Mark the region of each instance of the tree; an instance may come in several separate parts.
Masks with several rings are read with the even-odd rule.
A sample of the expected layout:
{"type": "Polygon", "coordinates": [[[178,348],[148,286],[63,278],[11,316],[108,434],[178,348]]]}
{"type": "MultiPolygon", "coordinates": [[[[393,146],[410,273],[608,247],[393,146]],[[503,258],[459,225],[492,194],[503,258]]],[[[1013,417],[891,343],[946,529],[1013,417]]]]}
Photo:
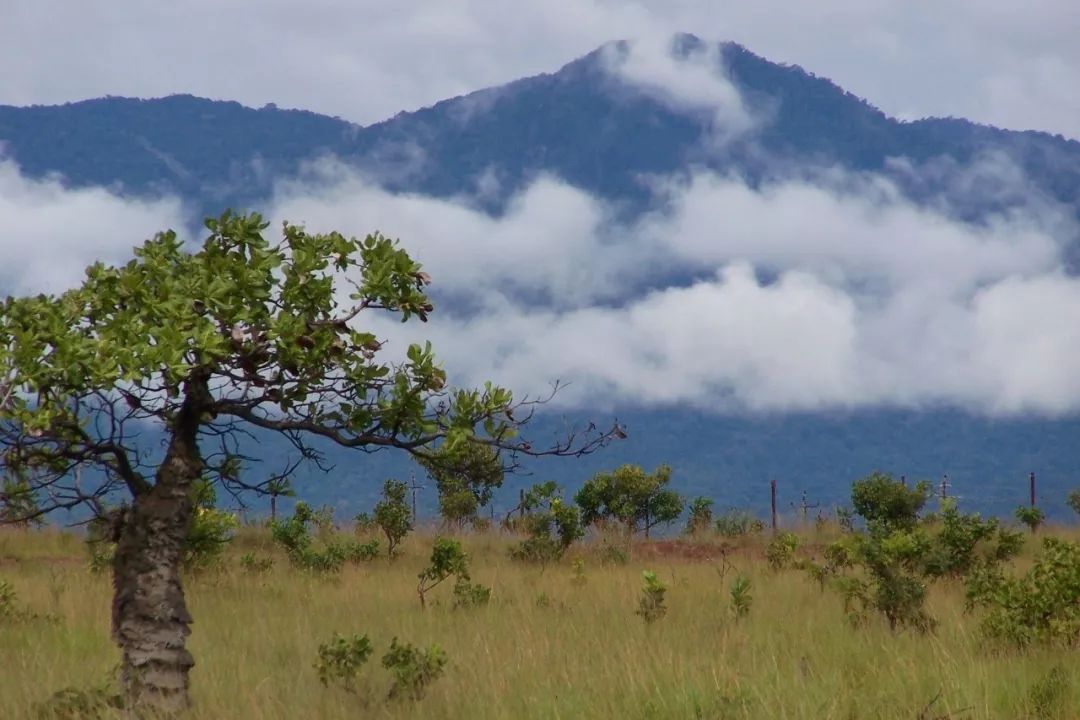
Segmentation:
{"type": "Polygon", "coordinates": [[[906,485],[883,473],[875,472],[869,476],[853,483],[851,498],[855,512],[870,524],[879,523],[891,529],[912,529],[917,523],[919,514],[928,499],[930,486],[924,481],[909,489],[906,485]]]}
{"type": "Polygon", "coordinates": [[[562,489],[553,481],[535,484],[524,493],[522,502],[519,507],[520,517],[510,523],[514,528],[524,532],[528,537],[511,550],[511,556],[517,559],[544,564],[561,559],[569,547],[584,534],[581,524],[579,508],[563,501],[562,489]]]}
{"type": "Polygon", "coordinates": [[[473,443],[456,449],[443,444],[432,450],[417,455],[417,460],[435,483],[438,491],[440,513],[446,522],[460,525],[476,519],[480,508],[490,504],[494,493],[503,483],[505,470],[497,449],[491,446],[473,443]]]}
{"type": "Polygon", "coordinates": [[[387,539],[388,545],[388,556],[392,557],[397,546],[412,528],[411,515],[406,498],[408,487],[404,482],[392,479],[387,479],[384,484],[382,500],[376,504],[373,513],[373,521],[383,532],[387,539]]]}
{"type": "Polygon", "coordinates": [[[87,269],[84,284],[59,296],[7,297],[0,306],[0,449],[5,466],[24,475],[43,503],[36,514],[83,505],[102,513],[105,499],[122,494],[129,500],[109,516],[112,534],[118,541],[114,559],[113,638],[121,650],[121,681],[129,703],[170,713],[187,707],[191,653],[185,648],[191,622],[181,580],[182,551],[194,514],[193,488],[203,479],[234,491],[266,492],[268,482],[246,482],[235,452],[244,434],[252,429],[283,435],[303,459],[320,460],[308,437],[369,451],[392,447],[415,453],[440,441],[449,456],[474,442],[531,454],[579,455],[602,445],[616,432],[572,434],[539,453],[518,439],[513,410],[536,401],[515,402],[507,390],[489,385],[480,390],[451,389],[429,346],[411,345],[399,361],[379,359],[383,343],[361,325],[377,313],[426,321],[433,308],[424,292],[431,279],[396,242],[375,233],[357,241],[337,233],[315,234],[285,223],[279,243],[263,239],[267,225],[258,214],[239,216],[227,213],[205,222],[209,235],[199,248],[189,252],[173,232],[162,232],[135,250],[133,260],[118,268],[97,263],[87,269]],[[138,446],[149,423],[166,435],[163,445],[138,446]]]}
{"type": "Polygon", "coordinates": [[[590,525],[601,519],[612,519],[624,524],[630,535],[642,529],[648,538],[651,529],[659,524],[674,522],[683,511],[683,501],[677,493],[667,488],[671,478],[671,468],[665,465],[659,467],[651,474],[647,474],[640,466],[624,465],[609,473],[601,472],[586,482],[574,498],[581,509],[583,524],[590,525]]]}

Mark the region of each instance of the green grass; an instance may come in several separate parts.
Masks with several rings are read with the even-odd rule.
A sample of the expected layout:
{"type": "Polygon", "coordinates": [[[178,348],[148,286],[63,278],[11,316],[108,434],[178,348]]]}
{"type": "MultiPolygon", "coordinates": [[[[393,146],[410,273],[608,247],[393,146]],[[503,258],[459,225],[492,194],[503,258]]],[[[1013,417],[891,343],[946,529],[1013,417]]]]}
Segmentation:
{"type": "MultiPolygon", "coordinates": [[[[602,567],[588,545],[577,552],[585,558],[587,583],[574,585],[570,559],[544,570],[512,562],[506,555],[510,540],[496,534],[462,537],[477,581],[494,588],[490,606],[471,610],[451,609],[451,580],[435,590],[425,612],[416,598],[416,575],[425,561],[432,537],[410,537],[394,564],[383,559],[347,569],[337,578],[320,578],[292,570],[280,555],[273,570],[261,575],[242,572],[237,558],[245,551],[268,552],[267,538],[246,530],[218,569],[186,579],[194,623],[190,646],[197,662],[192,677],[195,718],[545,718],[916,718],[936,698],[925,717],[1034,718],[1030,689],[1060,665],[1068,681],[1062,717],[1077,717],[1080,706],[1080,667],[1067,649],[996,652],[979,639],[977,618],[964,614],[962,586],[940,582],[931,589],[930,610],[941,622],[935,635],[890,632],[883,620],[855,630],[845,620],[839,598],[796,571],[770,573],[755,543],[729,553],[732,568],[722,581],[717,560],[686,559],[655,544],[635,548],[627,565],[602,567]],[[421,701],[385,701],[391,680],[378,661],[394,636],[421,646],[439,643],[451,656],[447,670],[421,701]],[[363,671],[359,695],[320,686],[314,667],[318,645],[336,633],[368,633],[377,650],[363,671]],[[635,613],[643,569],[652,569],[667,586],[668,615],[647,627],[635,613]],[[730,611],[728,589],[739,571],[751,577],[753,606],[748,618],[737,622],[730,611]]],[[[0,577],[16,589],[19,605],[59,619],[0,622],[0,719],[32,718],[34,705],[61,688],[99,686],[107,680],[119,657],[109,638],[109,576],[89,574],[79,539],[55,532],[27,533],[0,530],[0,577]]]]}

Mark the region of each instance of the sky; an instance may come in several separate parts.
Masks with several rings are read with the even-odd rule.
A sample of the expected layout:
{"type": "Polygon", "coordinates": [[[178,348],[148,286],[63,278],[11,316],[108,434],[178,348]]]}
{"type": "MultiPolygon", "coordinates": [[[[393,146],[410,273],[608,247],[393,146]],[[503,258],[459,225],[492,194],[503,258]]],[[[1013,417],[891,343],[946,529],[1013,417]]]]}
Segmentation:
{"type": "Polygon", "coordinates": [[[0,104],[58,103],[106,95],[150,97],[182,92],[259,106],[269,102],[332,114],[364,125],[444,99],[525,76],[550,71],[610,40],[690,32],[710,40],[733,40],[774,61],[796,64],[828,78],[897,117],[957,116],[1014,129],[1040,129],[1080,139],[1080,16],[1076,0],[1032,0],[1022,3],[997,0],[817,0],[810,2],[761,0],[751,3],[719,3],[708,0],[574,0],[413,0],[402,4],[371,0],[191,0],[119,0],[84,2],[65,0],[0,0],[0,104]]]}
{"type": "MultiPolygon", "coordinates": [[[[431,340],[454,382],[472,385],[491,379],[522,393],[542,394],[555,379],[567,384],[557,402],[584,407],[691,405],[722,412],[779,412],[868,407],[960,407],[982,414],[1059,416],[1080,413],[1080,280],[1064,272],[1063,247],[1080,242],[1076,211],[1042,196],[1007,157],[988,154],[965,165],[893,159],[893,167],[945,189],[933,203],[916,207],[885,177],[828,168],[751,189],[737,177],[711,173],[651,180],[670,203],[627,224],[604,202],[556,177],[541,177],[514,198],[504,216],[492,218],[467,199],[391,195],[366,175],[331,158],[312,159],[302,176],[278,183],[267,215],[361,236],[376,228],[398,238],[424,263],[445,303],[425,326],[364,318],[398,355],[410,341],[431,340]],[[951,207],[989,189],[1010,199],[1009,208],[977,227],[957,221],[951,207]]],[[[819,2],[786,8],[767,1],[721,13],[709,3],[638,4],[601,2],[496,4],[483,2],[386,4],[261,2],[72,4],[64,8],[45,1],[14,6],[16,20],[0,25],[0,65],[22,68],[0,75],[0,101],[51,102],[103,94],[154,95],[177,91],[320,110],[366,122],[479,87],[552,68],[616,35],[636,37],[627,54],[607,53],[607,71],[631,88],[682,110],[714,113],[712,144],[750,135],[760,122],[705,53],[675,61],[668,52],[667,26],[737,40],[770,58],[800,63],[899,115],[959,114],[1009,127],[1078,128],[1077,94],[1080,51],[1070,39],[1079,12],[1062,3],[1030,3],[1022,14],[988,3],[819,2]],[[23,41],[48,22],[53,44],[23,41]]],[[[12,162],[0,160],[0,286],[22,292],[57,291],[78,282],[83,267],[94,259],[123,262],[134,243],[167,226],[191,233],[181,201],[125,199],[104,188],[68,189],[57,179],[29,180],[12,162]]]]}

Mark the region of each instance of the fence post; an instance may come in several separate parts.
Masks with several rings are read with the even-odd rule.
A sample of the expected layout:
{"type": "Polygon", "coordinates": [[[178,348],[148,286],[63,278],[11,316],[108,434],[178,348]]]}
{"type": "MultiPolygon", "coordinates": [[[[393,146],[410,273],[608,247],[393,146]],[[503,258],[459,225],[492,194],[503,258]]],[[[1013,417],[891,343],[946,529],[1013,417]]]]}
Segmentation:
{"type": "Polygon", "coordinates": [[[771,525],[772,533],[775,534],[777,529],[777,523],[776,480],[772,479],[770,483],[771,511],[771,525]]]}
{"type": "Polygon", "coordinates": [[[1036,476],[1034,472],[1031,472],[1029,476],[1030,492],[1030,504],[1033,509],[1036,505],[1036,476]]]}

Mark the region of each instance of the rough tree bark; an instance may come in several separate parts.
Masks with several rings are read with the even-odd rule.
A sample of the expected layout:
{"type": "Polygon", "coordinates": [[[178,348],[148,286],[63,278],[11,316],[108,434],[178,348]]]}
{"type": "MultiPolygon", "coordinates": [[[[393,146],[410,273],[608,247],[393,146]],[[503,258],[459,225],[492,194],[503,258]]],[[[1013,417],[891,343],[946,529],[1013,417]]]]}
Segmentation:
{"type": "Polygon", "coordinates": [[[204,383],[197,380],[189,383],[184,404],[174,423],[171,441],[153,487],[136,495],[132,506],[123,519],[114,561],[113,638],[122,651],[121,680],[129,707],[148,708],[165,715],[180,713],[189,706],[189,671],[194,665],[194,658],[185,646],[192,619],[187,608],[181,580],[182,553],[193,515],[192,484],[199,478],[203,468],[197,441],[201,399],[208,396],[204,383]]]}

